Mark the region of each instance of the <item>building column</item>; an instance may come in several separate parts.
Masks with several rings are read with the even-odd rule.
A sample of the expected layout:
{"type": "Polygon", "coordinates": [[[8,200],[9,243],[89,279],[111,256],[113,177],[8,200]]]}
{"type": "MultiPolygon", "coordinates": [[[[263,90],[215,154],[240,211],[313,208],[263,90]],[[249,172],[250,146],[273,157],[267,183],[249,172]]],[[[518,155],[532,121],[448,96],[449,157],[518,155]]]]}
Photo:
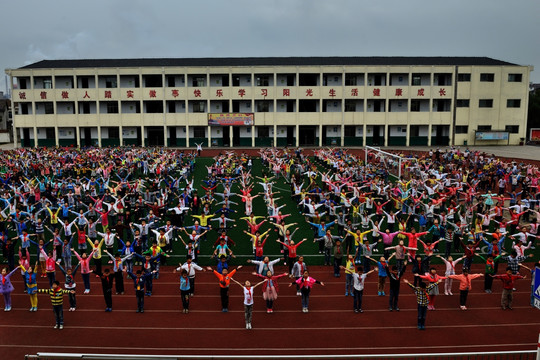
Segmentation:
{"type": "Polygon", "coordinates": [[[388,124],[385,124],[384,127],[384,146],[387,147],[388,145],[388,139],[389,135],[388,128],[388,124]]]}
{"type": "Polygon", "coordinates": [[[250,146],[255,147],[255,134],[256,128],[257,127],[253,126],[251,128],[252,141],[252,145],[250,146]]]}
{"type": "Polygon", "coordinates": [[[79,148],[79,150],[81,146],[80,141],[80,127],[78,126],[77,125],[75,129],[76,131],[76,140],[77,148],[79,148]]]}
{"type": "Polygon", "coordinates": [[[59,135],[58,126],[56,126],[54,127],[55,131],[55,141],[56,147],[59,147],[59,135]]]}
{"type": "Polygon", "coordinates": [[[34,147],[38,148],[38,137],[37,128],[38,127],[34,126],[33,131],[34,143],[34,147]]]}
{"type": "Polygon", "coordinates": [[[18,147],[17,137],[17,133],[18,129],[17,128],[13,126],[12,130],[13,132],[13,145],[16,150],[18,147]]]}
{"type": "Polygon", "coordinates": [[[296,124],[295,129],[296,132],[295,137],[295,143],[296,147],[299,147],[299,124],[296,124]]]}
{"type": "Polygon", "coordinates": [[[410,126],[409,122],[406,126],[406,146],[409,147],[410,145],[410,126]]]}
{"type": "MultiPolygon", "coordinates": [[[[97,127],[98,143],[98,147],[102,147],[101,132],[101,126],[99,126],[97,127]]],[[[143,133],[141,137],[142,139],[142,146],[144,146],[144,135],[143,133]]]]}
{"type": "Polygon", "coordinates": [[[277,147],[277,126],[275,123],[273,126],[273,147],[277,147]]]}
{"type": "Polygon", "coordinates": [[[344,147],[345,146],[344,141],[344,130],[345,126],[343,123],[341,126],[341,132],[340,136],[341,140],[340,141],[341,147],[344,147]]]}
{"type": "Polygon", "coordinates": [[[210,149],[212,145],[211,138],[211,126],[207,126],[208,130],[208,146],[210,149]]]}
{"type": "MultiPolygon", "coordinates": [[[[168,135],[167,126],[165,125],[163,126],[164,130],[164,145],[162,146],[167,147],[169,146],[168,143],[168,135]]],[[[176,132],[176,127],[175,130],[176,132]]]]}
{"type": "Polygon", "coordinates": [[[431,141],[432,135],[431,137],[432,129],[432,124],[430,124],[432,123],[428,124],[428,146],[431,146],[431,141]]]}
{"type": "Polygon", "coordinates": [[[367,135],[367,126],[364,122],[363,127],[363,146],[365,147],[367,144],[367,139],[366,141],[367,135]]]}
{"type": "Polygon", "coordinates": [[[189,148],[190,144],[189,143],[189,127],[187,124],[185,127],[185,130],[186,148],[189,148]]]}
{"type": "Polygon", "coordinates": [[[121,126],[119,126],[119,140],[120,146],[123,146],[124,145],[123,136],[123,127],[121,126]]]}
{"type": "Polygon", "coordinates": [[[233,130],[233,126],[229,126],[229,145],[230,147],[234,147],[233,140],[234,135],[233,132],[234,132],[233,130]]]}
{"type": "Polygon", "coordinates": [[[321,124],[319,124],[319,145],[317,146],[322,147],[323,145],[322,146],[323,133],[323,125],[321,124]]]}

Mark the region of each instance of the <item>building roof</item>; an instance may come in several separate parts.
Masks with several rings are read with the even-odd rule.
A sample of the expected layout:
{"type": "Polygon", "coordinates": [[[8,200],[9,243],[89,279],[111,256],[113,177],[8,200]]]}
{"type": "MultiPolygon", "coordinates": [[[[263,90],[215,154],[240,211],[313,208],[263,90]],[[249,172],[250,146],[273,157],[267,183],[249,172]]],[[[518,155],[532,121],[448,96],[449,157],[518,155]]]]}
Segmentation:
{"type": "Polygon", "coordinates": [[[468,66],[490,66],[517,65],[512,63],[485,57],[244,57],[240,58],[151,58],[129,59],[87,59],[55,60],[44,60],[19,68],[23,69],[72,68],[98,68],[179,67],[204,67],[209,66],[213,67],[258,66],[344,66],[385,66],[389,65],[398,66],[411,66],[420,65],[429,66],[433,65],[468,66]]]}

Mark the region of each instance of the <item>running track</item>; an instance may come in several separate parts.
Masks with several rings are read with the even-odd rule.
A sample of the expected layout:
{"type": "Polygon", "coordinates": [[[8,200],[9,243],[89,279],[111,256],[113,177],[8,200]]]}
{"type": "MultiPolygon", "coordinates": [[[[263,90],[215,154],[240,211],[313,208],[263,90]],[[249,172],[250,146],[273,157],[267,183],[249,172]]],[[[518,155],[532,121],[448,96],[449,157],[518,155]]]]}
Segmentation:
{"type": "MultiPolygon", "coordinates": [[[[214,275],[208,272],[197,275],[195,296],[191,301],[189,314],[182,314],[178,286],[178,274],[173,274],[171,267],[165,267],[159,280],[154,281],[154,296],[146,297],[144,314],[135,314],[136,304],[132,282],[126,281],[126,295],[113,295],[113,313],[105,313],[100,283],[92,277],[92,292],[86,296],[82,294],[82,281],[78,281],[77,312],[68,312],[67,295],[64,302],[65,330],[53,330],[54,320],[48,295],[39,295],[39,312],[30,313],[28,296],[22,293],[22,281],[19,274],[14,274],[13,311],[2,314],[0,325],[0,359],[20,359],[26,354],[43,352],[160,354],[158,355],[211,355],[348,354],[532,350],[536,349],[540,322],[539,312],[529,306],[530,279],[518,281],[513,311],[500,309],[501,282],[495,280],[492,294],[483,293],[483,279],[475,280],[468,302],[469,311],[461,311],[458,306],[458,284],[454,282],[454,296],[439,296],[436,300],[436,310],[428,312],[426,332],[416,329],[416,303],[413,292],[402,283],[398,313],[388,311],[388,296],[377,297],[376,273],[369,276],[364,291],[363,315],[352,312],[352,297],[344,297],[344,277],[335,278],[330,267],[312,267],[310,275],[326,283],[324,287],[315,285],[310,300],[310,313],[301,313],[300,298],[296,296],[294,287],[288,288],[288,279],[280,279],[280,294],[275,304],[273,314],[267,314],[259,287],[256,292],[252,330],[246,330],[243,318],[243,297],[238,286],[232,286],[229,313],[221,313],[218,283],[214,275]]],[[[256,280],[251,274],[252,266],[240,270],[235,277],[238,281],[256,280]]],[[[40,288],[46,287],[46,279],[39,278],[38,283],[40,288]]],[[[481,270],[480,265],[475,265],[473,272],[481,270]]],[[[409,268],[405,278],[412,279],[409,268]]],[[[284,267],[278,267],[276,271],[285,271],[284,267]]]]}

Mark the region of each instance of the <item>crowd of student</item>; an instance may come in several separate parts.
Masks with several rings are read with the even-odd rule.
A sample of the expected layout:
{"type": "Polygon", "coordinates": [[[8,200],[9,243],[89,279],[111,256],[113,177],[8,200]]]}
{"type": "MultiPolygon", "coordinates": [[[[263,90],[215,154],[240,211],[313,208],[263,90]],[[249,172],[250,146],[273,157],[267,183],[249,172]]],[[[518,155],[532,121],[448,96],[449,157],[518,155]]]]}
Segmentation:
{"type": "Polygon", "coordinates": [[[251,329],[254,288],[261,285],[268,314],[278,296],[278,279],[288,277],[290,286],[296,286],[303,312],[308,312],[310,291],[315,284],[325,285],[310,276],[298,247],[309,239],[316,243],[326,265],[333,265],[334,277],[345,272],[345,296],[353,296],[353,311],[361,313],[365,278],[371,273],[378,272],[378,296],[386,296],[386,279],[389,283],[389,311],[398,311],[400,283],[410,266],[414,281],[404,280],[416,294],[418,305],[418,329],[425,329],[426,309],[434,310],[440,282],[444,281],[445,295],[452,295],[452,279],[459,281],[460,307],[464,311],[473,279],[484,275],[484,290],[490,294],[494,277],[503,282],[501,309],[512,309],[514,282],[523,277],[519,268],[532,269],[521,264],[534,254],[540,214],[535,208],[540,197],[539,172],[533,165],[502,162],[494,157],[457,149],[417,156],[414,164],[403,169],[408,178],[392,179],[389,170],[396,165],[389,156],[371,153],[366,162],[340,149],[320,149],[311,157],[300,149],[263,149],[260,153],[264,171],[260,178],[251,174],[254,159],[229,151],[215,157],[202,184],[194,184],[193,173],[197,165],[197,154],[159,148],[110,148],[106,149],[19,149],[0,153],[1,188],[0,237],[4,258],[8,265],[0,274],[0,292],[4,295],[5,311],[11,311],[12,274],[20,272],[30,299],[31,311],[37,311],[37,293],[49,293],[56,316],[56,328],[63,328],[63,293],[69,296],[70,311],[76,311],[76,272],[80,271],[86,294],[90,292],[90,276],[100,278],[107,311],[112,311],[113,293],[124,294],[124,277],[132,281],[137,301],[137,312],[144,312],[144,298],[152,295],[154,281],[173,250],[173,242],[179,240],[184,244],[186,261],[178,268],[183,312],[189,313],[189,302],[195,291],[196,271],[213,271],[219,282],[222,312],[228,311],[230,281],[243,288],[246,328],[251,329]],[[231,239],[226,233],[241,221],[246,225],[245,236],[252,242],[254,274],[262,280],[253,286],[249,280],[240,285],[234,278],[237,269],[229,269],[229,259],[236,256],[231,247],[241,239],[231,239]],[[216,231],[217,237],[212,255],[217,261],[216,269],[199,267],[200,246],[209,231],[216,231]],[[282,258],[270,261],[263,248],[275,228],[283,257],[288,272],[276,274],[274,267],[282,258]],[[291,211],[301,211],[314,234],[299,240],[295,236],[298,224],[288,221],[291,211]],[[475,256],[485,263],[485,273],[469,274],[475,256]],[[436,256],[445,264],[445,276],[440,276],[431,262],[436,256]],[[282,209],[291,198],[299,206],[286,213],[282,209]],[[49,286],[38,290],[38,276],[47,278],[49,286]],[[267,208],[253,207],[253,200],[261,197],[267,208]],[[56,278],[58,269],[64,274],[64,290],[56,278]],[[498,265],[507,261],[506,271],[499,274],[498,265]],[[463,260],[462,271],[456,271],[456,264],[463,260]],[[290,184],[290,191],[277,185],[290,184]],[[72,254],[78,263],[73,267],[72,254]]]}

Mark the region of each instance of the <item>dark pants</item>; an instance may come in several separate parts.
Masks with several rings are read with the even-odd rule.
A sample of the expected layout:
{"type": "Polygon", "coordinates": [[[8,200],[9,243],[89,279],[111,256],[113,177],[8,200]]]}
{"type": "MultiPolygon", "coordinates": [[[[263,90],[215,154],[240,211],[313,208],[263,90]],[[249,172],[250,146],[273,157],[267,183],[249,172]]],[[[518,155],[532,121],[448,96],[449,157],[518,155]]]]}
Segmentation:
{"type": "Polygon", "coordinates": [[[181,290],[181,296],[183,309],[189,309],[189,302],[190,294],[189,290],[181,290]]]}
{"type": "Polygon", "coordinates": [[[94,257],[93,261],[95,266],[95,273],[97,274],[101,274],[102,272],[102,259],[95,259],[94,257]]]}
{"type": "Polygon", "coordinates": [[[227,287],[223,288],[220,288],[220,293],[221,299],[222,309],[228,309],[229,299],[228,290],[230,289],[227,287]]]}
{"type": "Polygon", "coordinates": [[[362,302],[363,290],[358,290],[354,289],[354,297],[353,304],[354,310],[361,310],[362,304],[362,302]]]}
{"type": "Polygon", "coordinates": [[[449,257],[451,253],[452,243],[451,241],[446,241],[445,244],[446,242],[445,253],[445,257],[447,258],[449,257]]]}
{"type": "Polygon", "coordinates": [[[273,302],[275,301],[271,300],[266,300],[266,305],[267,309],[272,309],[273,307],[273,302]]]}
{"type": "Polygon", "coordinates": [[[52,287],[52,285],[55,280],[55,272],[47,272],[46,274],[49,281],[49,287],[52,287]]]}
{"type": "Polygon", "coordinates": [[[151,294],[152,293],[153,285],[153,280],[152,276],[147,276],[145,282],[146,292],[151,294]]]}
{"type": "Polygon", "coordinates": [[[336,277],[340,276],[340,267],[342,264],[342,258],[335,258],[334,256],[334,274],[336,277]]]}
{"type": "Polygon", "coordinates": [[[83,281],[85,289],[86,290],[90,290],[90,274],[82,274],[83,281]]]}
{"type": "Polygon", "coordinates": [[[418,306],[418,327],[425,327],[425,324],[427,312],[427,306],[419,305],[418,306]]]}
{"type": "Polygon", "coordinates": [[[123,271],[118,271],[116,272],[115,273],[115,281],[116,293],[123,293],[124,291],[123,271]]]}
{"type": "Polygon", "coordinates": [[[484,280],[484,289],[487,290],[491,290],[493,281],[493,278],[487,274],[486,273],[484,280]]]}
{"type": "Polygon", "coordinates": [[[63,325],[63,305],[61,304],[59,305],[53,305],[53,311],[55,316],[56,324],[57,325],[63,325]]]}
{"type": "Polygon", "coordinates": [[[467,298],[469,291],[470,290],[460,290],[460,306],[465,306],[466,304],[467,298]]]}
{"type": "Polygon", "coordinates": [[[144,290],[138,290],[137,292],[136,290],[137,306],[138,311],[144,310],[144,290]]]}
{"type": "MultiPolygon", "coordinates": [[[[76,294],[70,292],[69,295],[69,300],[70,308],[76,308],[76,294]]],[[[70,290],[72,289],[67,289],[70,290]]],[[[74,288],[73,290],[75,290],[74,288]]]]}
{"type": "Polygon", "coordinates": [[[389,296],[389,308],[391,308],[395,310],[398,308],[398,302],[399,292],[399,288],[395,289],[394,290],[391,286],[389,296]]]}
{"type": "Polygon", "coordinates": [[[190,287],[188,291],[189,294],[192,295],[194,294],[195,284],[195,277],[190,277],[189,280],[190,287]]]}
{"type": "Polygon", "coordinates": [[[300,291],[301,291],[301,297],[302,307],[304,308],[308,308],[309,306],[309,300],[310,292],[310,288],[304,287],[302,287],[300,291]]]}
{"type": "Polygon", "coordinates": [[[324,264],[326,265],[330,265],[331,263],[331,248],[326,248],[325,246],[324,251],[324,264]]]}
{"type": "Polygon", "coordinates": [[[108,289],[104,291],[104,298],[106,303],[106,307],[110,309],[112,308],[112,289],[108,289]]]}

